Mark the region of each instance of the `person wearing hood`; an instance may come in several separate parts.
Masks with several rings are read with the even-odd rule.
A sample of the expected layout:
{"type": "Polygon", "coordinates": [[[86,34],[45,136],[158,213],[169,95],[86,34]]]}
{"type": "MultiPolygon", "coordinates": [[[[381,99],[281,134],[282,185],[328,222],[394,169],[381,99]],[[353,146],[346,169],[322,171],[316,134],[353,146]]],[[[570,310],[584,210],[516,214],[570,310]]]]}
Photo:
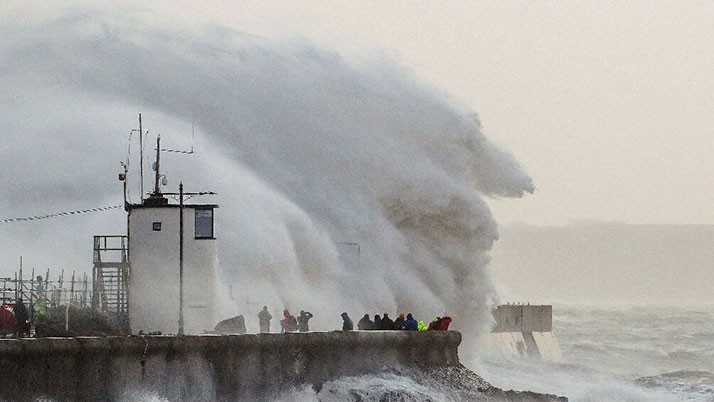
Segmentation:
{"type": "Polygon", "coordinates": [[[420,320],[418,323],[418,331],[426,331],[428,328],[429,327],[425,324],[424,320],[420,320]]]}
{"type": "Polygon", "coordinates": [[[442,317],[440,324],[438,329],[440,330],[444,330],[444,331],[448,330],[449,326],[452,321],[452,318],[448,316],[442,317]]]}
{"type": "Polygon", "coordinates": [[[388,317],[388,313],[384,313],[384,314],[381,321],[381,329],[386,330],[394,330],[394,322],[392,319],[388,317]]]}
{"type": "Polygon", "coordinates": [[[398,318],[394,320],[394,329],[397,330],[402,330],[404,329],[405,321],[405,314],[400,312],[398,318]]]}
{"type": "Polygon", "coordinates": [[[379,315],[375,315],[372,328],[374,330],[381,330],[382,328],[381,318],[379,315]]]}
{"type": "Polygon", "coordinates": [[[438,330],[440,326],[441,318],[442,317],[436,316],[429,324],[427,330],[438,330]]]}
{"type": "Polygon", "coordinates": [[[405,330],[416,331],[418,330],[418,324],[417,320],[414,319],[412,313],[408,313],[406,317],[406,319],[404,327],[405,330]]]}
{"type": "Polygon", "coordinates": [[[344,331],[349,331],[353,330],[354,325],[352,320],[345,311],[341,315],[341,316],[343,320],[342,329],[344,331]]]}
{"type": "Polygon", "coordinates": [[[373,323],[370,318],[369,314],[365,314],[358,322],[358,329],[361,330],[371,330],[373,327],[373,323]]]}

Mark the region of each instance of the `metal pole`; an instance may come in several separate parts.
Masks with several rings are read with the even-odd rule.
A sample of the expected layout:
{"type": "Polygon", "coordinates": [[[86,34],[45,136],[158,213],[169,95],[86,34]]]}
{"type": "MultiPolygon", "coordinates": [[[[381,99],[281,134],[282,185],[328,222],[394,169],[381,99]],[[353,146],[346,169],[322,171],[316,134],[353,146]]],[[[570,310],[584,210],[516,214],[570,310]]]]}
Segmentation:
{"type": "Polygon", "coordinates": [[[157,136],[156,160],[155,173],[155,177],[154,194],[159,196],[160,192],[160,140],[160,136],[157,136]]]}
{"type": "Polygon", "coordinates": [[[143,133],[142,124],[141,113],[139,113],[139,132],[140,154],[140,201],[143,202],[144,190],[144,184],[143,161],[143,133]]]}
{"type": "Polygon", "coordinates": [[[180,181],[179,188],[179,201],[180,205],[179,234],[180,238],[179,251],[179,278],[180,282],[179,307],[178,335],[184,335],[184,325],[183,302],[183,292],[184,288],[183,281],[183,262],[184,240],[183,230],[184,212],[183,185],[180,181]]]}

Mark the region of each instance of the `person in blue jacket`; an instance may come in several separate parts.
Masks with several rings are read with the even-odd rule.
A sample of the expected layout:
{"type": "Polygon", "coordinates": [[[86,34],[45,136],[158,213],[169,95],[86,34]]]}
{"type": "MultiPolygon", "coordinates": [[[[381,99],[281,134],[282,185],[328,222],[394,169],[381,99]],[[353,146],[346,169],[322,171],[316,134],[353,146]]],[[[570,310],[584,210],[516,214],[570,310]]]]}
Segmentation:
{"type": "Polygon", "coordinates": [[[412,313],[408,313],[405,321],[404,328],[406,330],[417,331],[418,329],[418,324],[417,320],[413,317],[412,313]]]}

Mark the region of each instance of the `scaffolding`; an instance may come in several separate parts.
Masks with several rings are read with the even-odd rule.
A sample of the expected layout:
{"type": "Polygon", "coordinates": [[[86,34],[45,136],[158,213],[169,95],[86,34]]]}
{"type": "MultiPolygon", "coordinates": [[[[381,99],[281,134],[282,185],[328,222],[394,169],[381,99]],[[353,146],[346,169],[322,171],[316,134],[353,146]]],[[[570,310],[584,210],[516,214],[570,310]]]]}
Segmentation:
{"type": "Polygon", "coordinates": [[[128,285],[130,264],[128,258],[128,236],[120,235],[101,235],[94,236],[93,279],[92,306],[95,310],[112,315],[121,320],[128,320],[128,285]]]}
{"type": "Polygon", "coordinates": [[[44,277],[40,275],[35,276],[35,270],[31,269],[30,278],[25,279],[22,267],[13,278],[9,277],[0,278],[0,304],[8,304],[13,305],[17,299],[21,299],[34,309],[39,308],[43,309],[57,307],[61,305],[67,305],[81,307],[89,306],[91,296],[90,281],[86,273],[79,276],[73,271],[70,279],[66,281],[63,269],[56,280],[50,280],[50,270],[48,269],[44,277]]]}
{"type": "Polygon", "coordinates": [[[64,269],[53,280],[49,269],[43,275],[36,275],[34,267],[27,279],[27,271],[23,272],[22,261],[19,269],[13,277],[0,277],[0,306],[7,306],[12,310],[18,299],[22,299],[23,303],[27,306],[31,322],[35,322],[35,318],[61,306],[65,308],[90,308],[101,313],[115,323],[128,330],[129,259],[128,236],[119,235],[94,236],[93,270],[91,280],[87,273],[79,274],[73,271],[70,278],[66,280],[64,269]]]}

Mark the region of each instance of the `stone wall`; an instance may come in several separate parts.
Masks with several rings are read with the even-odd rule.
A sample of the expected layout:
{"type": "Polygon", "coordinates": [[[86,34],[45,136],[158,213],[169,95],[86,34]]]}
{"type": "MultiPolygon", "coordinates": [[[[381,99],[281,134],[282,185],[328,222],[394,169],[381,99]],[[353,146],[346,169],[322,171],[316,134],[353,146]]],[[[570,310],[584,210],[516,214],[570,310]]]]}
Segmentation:
{"type": "Polygon", "coordinates": [[[54,401],[108,400],[129,399],[138,392],[152,392],[170,400],[214,401],[219,400],[261,400],[266,396],[307,383],[318,390],[324,382],[345,375],[366,374],[382,368],[407,364],[424,368],[458,366],[458,346],[461,341],[460,333],[453,331],[412,332],[408,331],[336,331],[325,333],[258,334],[241,335],[163,336],[48,338],[13,340],[0,340],[0,366],[4,372],[0,379],[0,400],[34,400],[39,397],[50,398],[54,401]]]}

